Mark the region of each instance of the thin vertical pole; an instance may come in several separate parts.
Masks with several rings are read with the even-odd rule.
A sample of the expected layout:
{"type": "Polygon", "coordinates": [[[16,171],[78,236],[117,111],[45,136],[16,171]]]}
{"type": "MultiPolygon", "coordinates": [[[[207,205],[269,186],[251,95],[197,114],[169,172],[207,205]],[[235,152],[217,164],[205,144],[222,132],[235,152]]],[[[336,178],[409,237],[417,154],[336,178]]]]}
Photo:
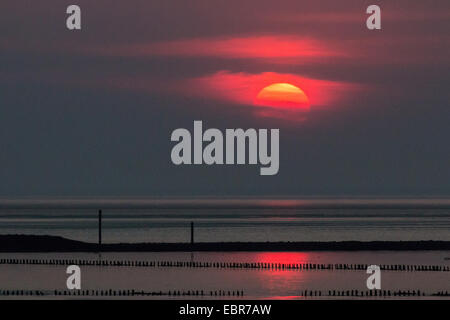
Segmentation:
{"type": "Polygon", "coordinates": [[[99,210],[98,221],[98,234],[99,240],[98,238],[99,249],[101,248],[102,240],[102,210],[99,210]]]}
{"type": "Polygon", "coordinates": [[[191,244],[194,244],[194,222],[191,222],[191,244]]]}

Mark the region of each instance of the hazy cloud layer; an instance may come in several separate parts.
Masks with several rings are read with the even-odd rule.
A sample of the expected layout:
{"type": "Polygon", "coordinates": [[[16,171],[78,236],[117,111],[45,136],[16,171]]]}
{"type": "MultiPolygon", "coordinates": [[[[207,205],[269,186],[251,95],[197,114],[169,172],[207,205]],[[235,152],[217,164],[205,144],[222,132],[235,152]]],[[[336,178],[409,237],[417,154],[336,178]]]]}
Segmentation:
{"type": "Polygon", "coordinates": [[[365,9],[372,1],[231,0],[227,1],[143,1],[81,0],[83,31],[70,33],[65,27],[66,2],[45,0],[35,3],[7,0],[0,5],[0,87],[0,196],[45,195],[230,195],[387,194],[450,195],[449,149],[445,140],[450,134],[450,94],[448,87],[450,80],[450,3],[446,0],[419,2],[406,1],[377,1],[382,9],[382,31],[370,31],[365,28],[365,9]],[[170,161],[170,132],[179,127],[191,128],[193,120],[203,120],[205,126],[220,128],[280,128],[280,173],[273,177],[259,177],[256,166],[176,167],[170,161]],[[311,100],[311,110],[307,115],[259,110],[251,103],[258,91],[272,82],[293,82],[302,88],[311,100]]]}

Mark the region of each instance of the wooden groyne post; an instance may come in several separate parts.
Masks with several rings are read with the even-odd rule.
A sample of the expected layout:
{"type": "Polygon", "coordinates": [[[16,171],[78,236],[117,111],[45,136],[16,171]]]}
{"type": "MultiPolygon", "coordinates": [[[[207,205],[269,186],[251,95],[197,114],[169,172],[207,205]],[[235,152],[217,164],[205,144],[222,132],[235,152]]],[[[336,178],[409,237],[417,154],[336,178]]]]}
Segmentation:
{"type": "Polygon", "coordinates": [[[195,244],[194,243],[194,222],[191,222],[191,245],[195,244]]]}
{"type": "Polygon", "coordinates": [[[102,210],[99,210],[98,213],[98,241],[99,251],[101,251],[102,239],[102,210]]]}

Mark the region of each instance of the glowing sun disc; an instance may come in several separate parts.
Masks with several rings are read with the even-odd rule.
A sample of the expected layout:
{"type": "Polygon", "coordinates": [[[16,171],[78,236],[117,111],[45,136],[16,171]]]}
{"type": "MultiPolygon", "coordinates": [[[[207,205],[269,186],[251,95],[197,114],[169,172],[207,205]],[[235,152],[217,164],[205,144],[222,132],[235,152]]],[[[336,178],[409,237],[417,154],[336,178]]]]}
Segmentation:
{"type": "Polygon", "coordinates": [[[300,110],[308,111],[310,108],[309,100],[305,93],[299,88],[291,84],[287,83],[274,83],[262,89],[258,94],[255,100],[255,105],[279,108],[299,109],[300,110]]]}

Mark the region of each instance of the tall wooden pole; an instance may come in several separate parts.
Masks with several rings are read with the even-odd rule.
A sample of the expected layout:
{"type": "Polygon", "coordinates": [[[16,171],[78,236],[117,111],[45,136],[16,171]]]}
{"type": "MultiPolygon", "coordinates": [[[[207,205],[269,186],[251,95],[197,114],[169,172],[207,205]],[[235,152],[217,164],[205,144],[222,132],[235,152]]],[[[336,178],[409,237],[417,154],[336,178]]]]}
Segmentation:
{"type": "Polygon", "coordinates": [[[191,222],[191,245],[195,244],[194,243],[194,222],[191,222]]]}
{"type": "Polygon", "coordinates": [[[99,210],[98,221],[98,239],[99,249],[101,249],[102,239],[102,210],[99,210]]]}

